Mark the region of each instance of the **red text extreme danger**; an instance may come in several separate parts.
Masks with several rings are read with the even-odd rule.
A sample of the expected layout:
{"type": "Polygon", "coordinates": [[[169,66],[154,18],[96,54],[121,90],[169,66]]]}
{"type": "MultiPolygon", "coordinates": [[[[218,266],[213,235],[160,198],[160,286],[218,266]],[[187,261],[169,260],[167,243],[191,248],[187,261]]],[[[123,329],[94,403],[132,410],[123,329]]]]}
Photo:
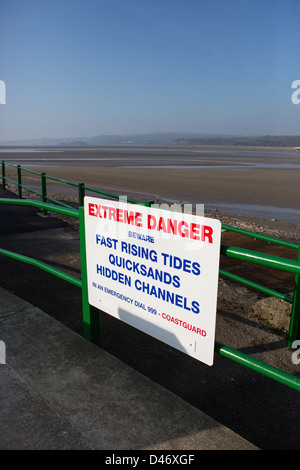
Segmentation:
{"type": "Polygon", "coordinates": [[[165,233],[172,235],[178,235],[185,238],[202,241],[211,244],[213,243],[213,228],[208,225],[203,225],[185,220],[179,220],[176,218],[172,218],[165,216],[158,216],[148,213],[145,220],[143,220],[143,213],[135,211],[92,203],[88,203],[88,212],[89,216],[97,217],[114,221],[125,224],[165,233]]]}

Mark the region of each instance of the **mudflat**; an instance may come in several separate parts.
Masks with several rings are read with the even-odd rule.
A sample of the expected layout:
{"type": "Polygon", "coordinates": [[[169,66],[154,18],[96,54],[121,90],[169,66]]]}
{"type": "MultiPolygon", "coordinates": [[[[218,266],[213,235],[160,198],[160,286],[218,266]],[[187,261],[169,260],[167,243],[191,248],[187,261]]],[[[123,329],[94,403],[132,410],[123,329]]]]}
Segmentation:
{"type": "Polygon", "coordinates": [[[127,168],[90,166],[86,167],[70,166],[66,167],[50,167],[51,175],[72,181],[82,182],[96,188],[134,196],[138,199],[150,198],[164,199],[171,202],[183,201],[204,204],[210,204],[214,203],[217,207],[218,203],[258,204],[286,208],[299,208],[300,185],[298,172],[294,170],[262,169],[228,169],[224,168],[204,169],[127,168]]]}
{"type": "MultiPolygon", "coordinates": [[[[299,183],[300,167],[300,153],[292,149],[238,148],[154,146],[150,147],[119,147],[36,149],[31,154],[30,149],[22,153],[21,149],[16,149],[6,153],[1,150],[1,158],[9,163],[18,164],[39,172],[45,172],[49,175],[76,183],[83,182],[87,185],[98,189],[123,195],[140,200],[148,199],[203,204],[211,208],[222,209],[222,205],[231,205],[230,213],[235,215],[244,214],[240,205],[265,207],[264,214],[266,219],[274,218],[269,209],[273,207],[282,212],[294,211],[293,222],[297,223],[298,214],[300,222],[300,187],[299,183]]],[[[47,186],[50,193],[76,193],[76,188],[47,180],[47,186]]],[[[22,171],[23,180],[35,190],[39,185],[38,177],[22,171]]],[[[17,172],[14,168],[6,167],[7,175],[11,176],[17,172]]],[[[251,216],[256,216],[254,207],[251,216]]]]}

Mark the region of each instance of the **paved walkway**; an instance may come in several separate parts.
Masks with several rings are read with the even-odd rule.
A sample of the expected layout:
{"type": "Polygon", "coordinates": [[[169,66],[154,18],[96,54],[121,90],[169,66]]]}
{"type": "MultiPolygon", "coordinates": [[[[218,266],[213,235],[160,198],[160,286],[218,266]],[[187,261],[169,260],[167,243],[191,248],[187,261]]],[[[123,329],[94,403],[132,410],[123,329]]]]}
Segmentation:
{"type": "Polygon", "coordinates": [[[0,364],[0,449],[46,449],[165,450],[231,450],[256,449],[253,445],[189,404],[134,370],[96,346],[92,344],[45,313],[0,287],[0,338],[5,344],[6,364],[0,364]]]}

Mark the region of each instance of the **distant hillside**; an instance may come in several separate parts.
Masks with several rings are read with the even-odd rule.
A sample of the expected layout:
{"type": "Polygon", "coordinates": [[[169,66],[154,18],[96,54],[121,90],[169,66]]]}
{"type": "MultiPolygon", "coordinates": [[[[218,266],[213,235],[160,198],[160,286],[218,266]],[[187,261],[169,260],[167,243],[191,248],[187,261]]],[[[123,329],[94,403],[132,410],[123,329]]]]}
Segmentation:
{"type": "Polygon", "coordinates": [[[54,138],[32,139],[8,141],[0,141],[0,145],[21,146],[72,146],[76,147],[91,146],[114,145],[167,145],[178,138],[188,139],[193,138],[208,137],[207,134],[180,132],[159,132],[157,133],[113,135],[101,135],[90,137],[79,136],[71,138],[54,138]]]}
{"type": "Polygon", "coordinates": [[[275,147],[300,147],[300,136],[270,136],[272,135],[246,137],[234,135],[203,134],[199,133],[177,132],[160,132],[156,133],[119,135],[100,135],[92,137],[55,138],[33,139],[6,141],[0,141],[0,146],[70,146],[77,147],[108,146],[159,145],[188,145],[233,146],[252,146],[275,147]]]}
{"type": "Polygon", "coordinates": [[[177,145],[201,145],[234,146],[251,146],[274,147],[300,147],[300,136],[275,136],[267,135],[265,136],[239,137],[224,137],[220,136],[212,137],[188,138],[178,138],[174,139],[171,143],[177,145]]]}

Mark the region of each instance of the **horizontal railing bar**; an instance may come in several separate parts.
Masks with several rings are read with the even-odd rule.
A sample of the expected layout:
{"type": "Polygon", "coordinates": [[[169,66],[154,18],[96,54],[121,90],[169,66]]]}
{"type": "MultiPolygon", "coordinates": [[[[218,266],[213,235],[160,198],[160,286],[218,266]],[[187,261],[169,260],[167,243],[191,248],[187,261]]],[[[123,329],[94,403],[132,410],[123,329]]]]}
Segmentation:
{"type": "Polygon", "coordinates": [[[45,178],[48,179],[63,183],[77,187],[78,187],[78,183],[75,183],[65,180],[45,174],[45,178]]]}
{"type": "Polygon", "coordinates": [[[54,202],[57,204],[67,208],[71,208],[73,207],[60,201],[49,196],[46,196],[46,199],[54,202]]]}
{"type": "Polygon", "coordinates": [[[226,256],[260,265],[285,271],[293,273],[298,274],[300,273],[300,263],[296,261],[268,254],[266,254],[254,251],[227,245],[221,243],[221,254],[226,256]]]}
{"type": "Polygon", "coordinates": [[[47,264],[32,258],[3,249],[0,248],[0,254],[14,259],[34,266],[43,270],[64,280],[78,287],[82,287],[82,283],[81,279],[79,279],[47,264]]]}
{"type": "Polygon", "coordinates": [[[36,175],[41,176],[41,173],[37,172],[33,170],[28,169],[21,166],[20,165],[20,169],[23,171],[27,171],[25,172],[31,173],[36,175]]]}
{"type": "Polygon", "coordinates": [[[6,176],[5,175],[5,180],[10,182],[16,185],[18,185],[18,182],[9,178],[6,176]]]}
{"type": "MultiPolygon", "coordinates": [[[[100,194],[108,196],[116,199],[121,197],[118,195],[114,194],[92,188],[84,185],[84,189],[90,191],[100,194]]],[[[147,202],[145,203],[128,198],[126,198],[126,201],[132,203],[136,204],[143,205],[147,204],[147,202]]],[[[154,201],[147,201],[151,203],[154,201]]]]}
{"type": "MultiPolygon", "coordinates": [[[[73,183],[69,181],[65,180],[45,174],[45,178],[53,180],[67,184],[78,187],[78,183],[73,183]]],[[[18,168],[18,167],[23,171],[24,171],[35,174],[36,175],[41,176],[41,173],[25,168],[20,165],[16,165],[10,164],[5,162],[5,166],[9,166],[11,167],[18,168]]],[[[4,178],[8,180],[8,178],[6,177],[4,178]]]]}
{"type": "MultiPolygon", "coordinates": [[[[5,166],[9,166],[17,169],[19,167],[22,171],[26,171],[26,172],[41,176],[41,173],[37,172],[36,171],[25,168],[20,165],[16,165],[5,162],[5,166]]],[[[5,179],[8,179],[6,176],[5,179]]]]}
{"type": "Polygon", "coordinates": [[[90,187],[84,185],[84,189],[89,191],[104,195],[114,198],[118,198],[121,196],[118,196],[118,195],[107,192],[90,187]]]}
{"type": "Polygon", "coordinates": [[[258,233],[246,230],[247,229],[242,229],[225,224],[222,224],[222,228],[226,230],[255,238],[268,242],[283,246],[294,249],[298,249],[298,244],[284,240],[265,235],[258,233]]]}
{"type": "Polygon", "coordinates": [[[294,389],[300,392],[300,378],[265,363],[236,350],[215,341],[215,351],[221,355],[249,368],[294,389]]]}
{"type": "Polygon", "coordinates": [[[19,186],[37,195],[42,196],[42,194],[37,191],[30,188],[25,185],[22,184],[20,185],[19,186]]]}
{"type": "Polygon", "coordinates": [[[259,290],[265,293],[278,298],[287,302],[292,303],[293,301],[293,297],[280,293],[270,288],[266,287],[254,282],[237,275],[221,269],[219,271],[220,274],[238,282],[242,283],[257,290],[259,290]]]}
{"type": "Polygon", "coordinates": [[[33,200],[25,199],[11,199],[5,198],[1,199],[0,197],[0,203],[6,204],[23,205],[27,206],[26,205],[35,207],[49,211],[54,212],[61,213],[59,214],[65,215],[76,218],[79,218],[79,211],[75,209],[67,208],[56,206],[52,204],[47,203],[33,200]]]}
{"type": "Polygon", "coordinates": [[[16,168],[19,166],[17,165],[13,165],[15,164],[7,163],[5,160],[5,166],[8,166],[16,168]]]}

